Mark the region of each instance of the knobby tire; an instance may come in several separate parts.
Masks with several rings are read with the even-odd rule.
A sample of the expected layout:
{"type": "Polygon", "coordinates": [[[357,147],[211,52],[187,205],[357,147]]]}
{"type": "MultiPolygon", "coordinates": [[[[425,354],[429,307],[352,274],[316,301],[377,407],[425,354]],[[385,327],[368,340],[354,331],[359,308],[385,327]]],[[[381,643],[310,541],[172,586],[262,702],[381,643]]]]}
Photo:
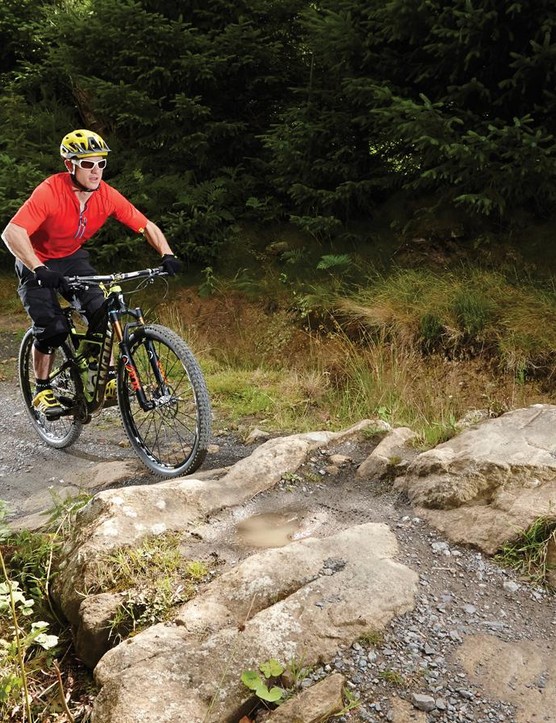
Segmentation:
{"type": "Polygon", "coordinates": [[[168,478],[192,473],[202,464],[206,455],[211,433],[211,412],[209,396],[200,366],[188,346],[176,333],[164,326],[154,324],[139,328],[130,337],[130,352],[138,372],[147,399],[155,401],[154,409],[145,411],[140,406],[124,359],[120,358],[118,364],[118,403],[124,428],[133,447],[144,464],[156,474],[168,478]],[[151,365],[148,348],[149,343],[153,345],[165,380],[165,392],[161,389],[151,365]]]}

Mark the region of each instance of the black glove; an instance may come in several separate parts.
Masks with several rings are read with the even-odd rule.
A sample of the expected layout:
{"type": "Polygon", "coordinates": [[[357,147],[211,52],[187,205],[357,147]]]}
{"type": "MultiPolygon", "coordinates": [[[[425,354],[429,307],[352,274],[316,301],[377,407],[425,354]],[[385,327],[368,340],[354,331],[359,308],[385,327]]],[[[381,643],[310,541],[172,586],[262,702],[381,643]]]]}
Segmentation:
{"type": "Polygon", "coordinates": [[[162,258],[161,268],[170,276],[174,276],[180,272],[182,264],[173,254],[165,254],[162,258]]]}
{"type": "Polygon", "coordinates": [[[44,264],[35,268],[34,275],[38,285],[44,288],[55,289],[65,292],[69,291],[68,283],[65,277],[62,273],[48,269],[44,264]]]}

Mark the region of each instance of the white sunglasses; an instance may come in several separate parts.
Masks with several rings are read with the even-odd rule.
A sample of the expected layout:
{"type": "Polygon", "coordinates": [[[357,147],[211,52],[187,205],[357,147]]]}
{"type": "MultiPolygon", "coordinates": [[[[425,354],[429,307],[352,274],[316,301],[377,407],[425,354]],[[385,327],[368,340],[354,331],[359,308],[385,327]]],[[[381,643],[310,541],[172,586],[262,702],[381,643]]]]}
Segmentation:
{"type": "Polygon", "coordinates": [[[106,167],[107,163],[107,159],[102,159],[98,161],[94,161],[89,159],[72,159],[72,163],[77,166],[81,168],[86,170],[90,170],[96,167],[102,170],[106,167]]]}

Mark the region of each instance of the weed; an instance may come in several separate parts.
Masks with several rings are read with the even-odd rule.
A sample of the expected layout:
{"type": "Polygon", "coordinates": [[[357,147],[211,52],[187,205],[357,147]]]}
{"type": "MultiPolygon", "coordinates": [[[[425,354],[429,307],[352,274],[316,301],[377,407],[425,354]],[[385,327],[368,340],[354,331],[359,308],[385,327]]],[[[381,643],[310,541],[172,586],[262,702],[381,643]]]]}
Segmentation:
{"type": "Polygon", "coordinates": [[[47,521],[45,525],[45,529],[56,532],[60,537],[65,538],[71,535],[73,528],[73,521],[77,513],[94,497],[89,493],[84,492],[74,496],[62,497],[56,490],[51,490],[52,505],[47,514],[47,521]]]}
{"type": "Polygon", "coordinates": [[[286,666],[273,658],[260,664],[257,670],[250,669],[242,672],[241,681],[265,704],[279,704],[293,695],[300,687],[301,683],[311,672],[311,668],[304,665],[302,661],[291,659],[286,666]]]}
{"type": "Polygon", "coordinates": [[[419,322],[419,338],[424,352],[429,353],[439,348],[441,344],[444,330],[444,326],[442,322],[434,312],[426,312],[419,322]]]}
{"type": "Polygon", "coordinates": [[[366,631],[359,637],[358,641],[362,644],[367,645],[371,645],[375,647],[378,647],[382,645],[384,641],[384,635],[383,631],[371,629],[366,631]]]}
{"type": "Polygon", "coordinates": [[[352,264],[352,260],[349,254],[341,254],[339,255],[323,255],[318,263],[316,268],[320,270],[325,270],[336,269],[343,270],[352,264]]]}
{"type": "Polygon", "coordinates": [[[209,574],[209,570],[205,563],[198,561],[190,561],[186,563],[186,571],[189,577],[194,581],[200,581],[206,578],[209,574]]]}
{"type": "Polygon", "coordinates": [[[293,657],[287,664],[285,670],[282,675],[282,681],[290,694],[299,689],[302,682],[304,680],[311,674],[312,670],[311,666],[306,666],[304,662],[293,657]]]}
{"type": "Polygon", "coordinates": [[[307,470],[304,474],[304,479],[306,483],[313,484],[318,484],[322,482],[323,478],[321,475],[311,470],[307,470]]]}
{"type": "Polygon", "coordinates": [[[206,579],[210,573],[208,566],[200,561],[184,559],[179,549],[181,538],[176,532],[146,537],[138,547],[121,547],[98,559],[88,590],[89,594],[108,591],[122,593],[122,601],[110,622],[110,638],[119,640],[148,626],[166,620],[175,606],[185,602],[195,595],[197,584],[206,579]]]}
{"type": "Polygon", "coordinates": [[[275,659],[272,659],[260,664],[258,670],[244,670],[241,676],[241,680],[246,687],[253,691],[256,696],[263,701],[271,703],[276,703],[284,698],[285,690],[274,683],[279,681],[280,677],[284,671],[284,666],[275,659]]]}
{"type": "Polygon", "coordinates": [[[304,480],[299,474],[289,471],[285,471],[281,476],[281,480],[287,482],[296,483],[300,483],[304,480]]]}
{"type": "Polygon", "coordinates": [[[361,700],[355,696],[355,695],[350,689],[346,687],[343,691],[343,697],[344,707],[337,713],[332,716],[337,717],[346,715],[346,713],[357,708],[361,705],[361,700]]]}
{"type": "Polygon", "coordinates": [[[52,532],[12,532],[5,523],[6,505],[0,502],[0,562],[2,577],[0,584],[0,710],[3,719],[17,719],[22,721],[45,720],[62,699],[67,721],[74,721],[63,687],[62,676],[55,659],[56,654],[65,653],[62,646],[67,644],[69,636],[67,628],[58,618],[50,602],[50,586],[53,556],[61,543],[61,524],[52,532]]]}
{"type": "Polygon", "coordinates": [[[390,669],[386,669],[379,672],[378,677],[388,683],[397,687],[402,687],[405,685],[405,681],[402,675],[397,671],[390,669]]]}
{"type": "Polygon", "coordinates": [[[469,337],[476,337],[482,333],[486,329],[492,318],[494,311],[493,303],[485,296],[483,291],[472,288],[466,288],[458,291],[453,301],[453,311],[460,329],[469,337]]]}
{"type": "Polygon", "coordinates": [[[454,414],[449,413],[448,418],[433,422],[425,428],[420,436],[415,441],[416,446],[422,449],[429,449],[449,440],[455,436],[457,432],[457,421],[454,414]]]}
{"type": "Polygon", "coordinates": [[[516,540],[504,546],[495,558],[499,563],[512,569],[537,584],[545,584],[548,570],[548,556],[550,545],[556,543],[556,519],[547,517],[540,517],[516,540]]]}

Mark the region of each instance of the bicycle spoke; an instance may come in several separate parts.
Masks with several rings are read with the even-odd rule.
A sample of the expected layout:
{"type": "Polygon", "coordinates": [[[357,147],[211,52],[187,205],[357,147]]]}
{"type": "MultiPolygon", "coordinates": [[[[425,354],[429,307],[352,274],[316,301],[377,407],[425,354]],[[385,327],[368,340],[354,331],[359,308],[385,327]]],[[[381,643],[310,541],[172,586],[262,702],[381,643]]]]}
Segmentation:
{"type": "Polygon", "coordinates": [[[120,388],[122,418],[130,439],[148,466],[156,472],[170,477],[197,467],[205,456],[210,430],[210,409],[207,392],[198,366],[187,346],[180,338],[168,329],[154,325],[146,328],[148,332],[148,344],[137,341],[131,351],[144,393],[149,401],[153,403],[153,408],[145,411],[141,408],[137,399],[126,382],[120,388]],[[153,368],[148,348],[153,352],[158,365],[158,373],[153,368]],[[157,376],[163,380],[161,385],[158,381],[157,376]]]}

